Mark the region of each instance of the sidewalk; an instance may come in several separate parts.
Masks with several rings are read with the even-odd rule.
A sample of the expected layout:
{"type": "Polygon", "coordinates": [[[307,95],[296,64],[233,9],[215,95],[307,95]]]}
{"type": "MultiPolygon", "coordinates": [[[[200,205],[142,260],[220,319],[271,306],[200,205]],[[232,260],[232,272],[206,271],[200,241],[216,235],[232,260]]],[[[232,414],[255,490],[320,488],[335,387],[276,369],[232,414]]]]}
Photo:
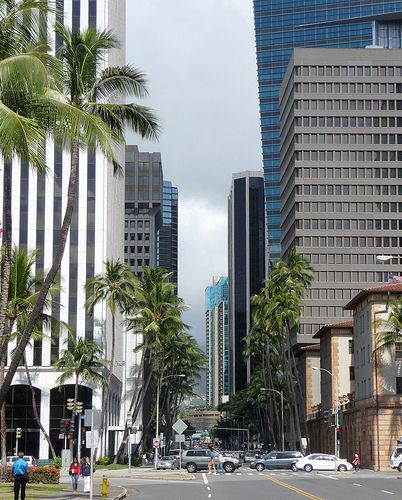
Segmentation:
{"type": "MultiPolygon", "coordinates": [[[[101,489],[99,485],[95,485],[93,499],[114,500],[118,500],[126,498],[126,489],[119,487],[110,486],[108,490],[108,497],[101,496],[101,489]]],[[[54,495],[45,498],[56,500],[70,500],[80,498],[89,498],[89,494],[78,491],[77,493],[67,492],[54,495]]]]}
{"type": "Polygon", "coordinates": [[[94,475],[95,478],[101,478],[104,476],[112,478],[124,478],[141,479],[175,481],[190,481],[195,479],[194,474],[189,474],[186,469],[178,470],[159,470],[149,467],[134,467],[129,474],[128,469],[112,470],[113,471],[97,469],[94,475]]]}

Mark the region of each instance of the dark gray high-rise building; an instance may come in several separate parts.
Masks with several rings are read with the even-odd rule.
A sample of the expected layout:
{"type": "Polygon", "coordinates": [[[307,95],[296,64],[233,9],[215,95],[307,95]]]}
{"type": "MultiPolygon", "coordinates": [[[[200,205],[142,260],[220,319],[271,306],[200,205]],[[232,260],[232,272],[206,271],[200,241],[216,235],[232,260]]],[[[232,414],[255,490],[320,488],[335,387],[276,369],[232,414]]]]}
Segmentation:
{"type": "Polygon", "coordinates": [[[390,274],[400,274],[402,235],[402,90],[402,49],[303,49],[297,48],[287,70],[280,94],[281,126],[281,205],[282,257],[293,247],[309,261],[315,270],[313,283],[304,302],[299,335],[292,339],[293,344],[310,343],[312,335],[325,323],[337,323],[350,313],[342,307],[361,290],[388,280],[390,274]]]}
{"type": "Polygon", "coordinates": [[[172,185],[171,181],[163,181],[163,197],[162,204],[163,206],[161,223],[158,234],[157,255],[157,265],[173,273],[173,281],[178,283],[178,189],[172,185]]]}
{"type": "Polygon", "coordinates": [[[248,335],[251,322],[251,311],[250,300],[252,296],[260,291],[265,277],[265,249],[264,184],[262,172],[254,172],[246,171],[233,175],[231,188],[228,201],[228,232],[229,306],[229,324],[231,351],[232,379],[232,393],[246,388],[251,376],[251,365],[245,361],[242,353],[244,345],[243,339],[248,335]]]}

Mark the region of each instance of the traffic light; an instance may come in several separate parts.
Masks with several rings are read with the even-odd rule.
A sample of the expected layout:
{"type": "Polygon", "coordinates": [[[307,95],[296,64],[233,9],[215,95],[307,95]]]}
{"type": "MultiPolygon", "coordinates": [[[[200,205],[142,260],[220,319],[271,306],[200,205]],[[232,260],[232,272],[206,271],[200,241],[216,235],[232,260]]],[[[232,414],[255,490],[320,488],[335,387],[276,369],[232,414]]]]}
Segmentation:
{"type": "Polygon", "coordinates": [[[64,419],[64,431],[63,431],[66,435],[69,431],[69,421],[68,419],[64,419]]]}
{"type": "Polygon", "coordinates": [[[329,410],[324,410],[323,415],[323,420],[325,424],[328,424],[329,422],[329,410]]]}
{"type": "Polygon", "coordinates": [[[74,399],[72,398],[68,398],[67,401],[67,410],[73,410],[74,408],[74,399]]]}
{"type": "Polygon", "coordinates": [[[70,419],[72,420],[69,420],[69,434],[74,434],[75,428],[75,423],[74,419],[70,419]]]}
{"type": "Polygon", "coordinates": [[[76,405],[76,414],[78,414],[82,413],[83,409],[83,403],[81,402],[77,402],[76,405]]]}
{"type": "Polygon", "coordinates": [[[21,438],[22,434],[22,429],[18,427],[17,429],[16,427],[16,438],[19,439],[21,438]]]}
{"type": "Polygon", "coordinates": [[[342,428],[343,427],[344,417],[343,411],[340,408],[338,411],[338,428],[342,428]]]}

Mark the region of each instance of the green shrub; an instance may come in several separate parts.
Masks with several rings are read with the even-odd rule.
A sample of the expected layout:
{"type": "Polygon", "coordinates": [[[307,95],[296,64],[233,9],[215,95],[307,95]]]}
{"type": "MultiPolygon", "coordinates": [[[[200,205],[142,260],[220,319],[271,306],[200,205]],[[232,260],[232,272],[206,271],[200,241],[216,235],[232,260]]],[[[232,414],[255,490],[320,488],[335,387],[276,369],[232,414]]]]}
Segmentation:
{"type": "MultiPolygon", "coordinates": [[[[54,466],[36,467],[36,466],[30,468],[28,472],[28,482],[36,484],[58,484],[60,479],[60,470],[54,466]]],[[[13,479],[10,468],[7,471],[7,481],[12,483],[13,479]]]]}
{"type": "Polygon", "coordinates": [[[105,466],[111,464],[113,461],[112,457],[106,456],[105,456],[101,458],[95,463],[99,465],[103,465],[105,466]]]}
{"type": "Polygon", "coordinates": [[[57,456],[54,460],[54,467],[56,467],[58,469],[62,468],[61,467],[62,462],[61,457],[57,456]]]}

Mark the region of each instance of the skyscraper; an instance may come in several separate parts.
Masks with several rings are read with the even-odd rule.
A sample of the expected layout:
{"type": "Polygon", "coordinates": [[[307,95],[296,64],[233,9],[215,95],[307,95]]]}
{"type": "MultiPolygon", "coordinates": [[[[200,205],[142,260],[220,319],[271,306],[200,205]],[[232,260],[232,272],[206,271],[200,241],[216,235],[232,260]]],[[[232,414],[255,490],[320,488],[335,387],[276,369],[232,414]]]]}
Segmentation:
{"type": "Polygon", "coordinates": [[[335,1],[321,0],[254,0],[254,9],[261,123],[264,170],[265,194],[265,206],[267,221],[269,260],[275,260],[281,256],[280,203],[280,161],[279,112],[279,90],[293,47],[343,47],[358,48],[370,45],[395,48],[401,48],[402,1],[389,0],[339,0],[335,1]]]}
{"type": "MultiPolygon", "coordinates": [[[[52,314],[72,327],[77,336],[98,341],[105,349],[105,359],[110,359],[111,318],[104,304],[96,307],[92,316],[87,314],[83,306],[86,300],[84,285],[87,279],[103,271],[105,259],[122,259],[123,254],[124,180],[122,176],[114,176],[113,168],[100,151],[91,154],[81,149],[80,156],[75,209],[60,271],[61,289],[52,306],[52,314]]],[[[66,202],[69,172],[70,152],[49,142],[47,146],[47,174],[40,174],[17,161],[13,164],[12,179],[13,244],[30,250],[39,249],[40,257],[35,266],[35,273],[49,270],[58,244],[58,237],[66,202]]],[[[45,337],[35,341],[26,350],[27,361],[32,370],[41,423],[49,434],[58,455],[63,444],[59,439],[60,419],[66,416],[66,399],[74,396],[74,387],[71,383],[60,387],[56,381],[59,375],[52,365],[66,346],[68,333],[65,327],[51,329],[44,327],[45,337]]],[[[125,64],[125,0],[58,0],[57,20],[74,29],[85,29],[89,26],[112,30],[119,39],[122,47],[107,53],[103,65],[113,66],[125,64]]],[[[40,458],[49,458],[48,446],[31,414],[30,392],[23,369],[18,370],[6,401],[7,428],[12,429],[20,426],[23,430],[21,444],[26,452],[40,458]]],[[[124,361],[123,342],[117,342],[116,347],[113,383],[110,389],[110,402],[106,425],[119,426],[124,361]]],[[[96,407],[100,409],[102,404],[102,391],[99,387],[84,383],[80,388],[79,398],[84,402],[84,408],[96,407]]],[[[102,454],[114,451],[114,433],[105,433],[102,454]]],[[[60,41],[57,37],[49,42],[54,52],[60,41]]],[[[10,432],[8,449],[13,449],[10,432]]],[[[11,341],[8,356],[15,346],[11,341]]],[[[124,164],[123,154],[119,161],[124,164]]]]}
{"type": "Polygon", "coordinates": [[[157,252],[157,265],[173,273],[173,282],[178,283],[178,189],[172,185],[170,181],[165,180],[163,183],[162,220],[158,231],[157,252]]]}
{"type": "Polygon", "coordinates": [[[213,283],[207,287],[205,291],[206,323],[206,351],[208,363],[207,368],[206,393],[206,398],[207,406],[215,407],[218,405],[227,401],[230,393],[230,353],[229,330],[229,314],[228,301],[229,297],[228,282],[228,276],[213,277],[213,283]]]}
{"type": "Polygon", "coordinates": [[[243,356],[244,338],[248,335],[251,322],[251,297],[259,292],[263,284],[266,269],[265,261],[264,193],[263,173],[246,171],[233,175],[231,188],[228,201],[228,237],[229,301],[229,324],[231,349],[232,386],[231,391],[236,392],[245,388],[250,380],[251,372],[250,362],[246,362],[243,356]]]}
{"type": "Polygon", "coordinates": [[[324,325],[338,322],[351,313],[343,309],[346,303],[361,290],[388,280],[389,273],[400,274],[402,235],[401,213],[402,209],[402,169],[398,168],[402,159],[402,88],[401,49],[307,49],[297,48],[294,52],[284,79],[280,95],[281,119],[281,161],[282,251],[285,255],[290,248],[296,248],[314,267],[314,281],[305,296],[298,336],[291,339],[293,344],[311,343],[311,337],[324,325]],[[387,264],[376,258],[384,254],[388,255],[387,264]]]}

